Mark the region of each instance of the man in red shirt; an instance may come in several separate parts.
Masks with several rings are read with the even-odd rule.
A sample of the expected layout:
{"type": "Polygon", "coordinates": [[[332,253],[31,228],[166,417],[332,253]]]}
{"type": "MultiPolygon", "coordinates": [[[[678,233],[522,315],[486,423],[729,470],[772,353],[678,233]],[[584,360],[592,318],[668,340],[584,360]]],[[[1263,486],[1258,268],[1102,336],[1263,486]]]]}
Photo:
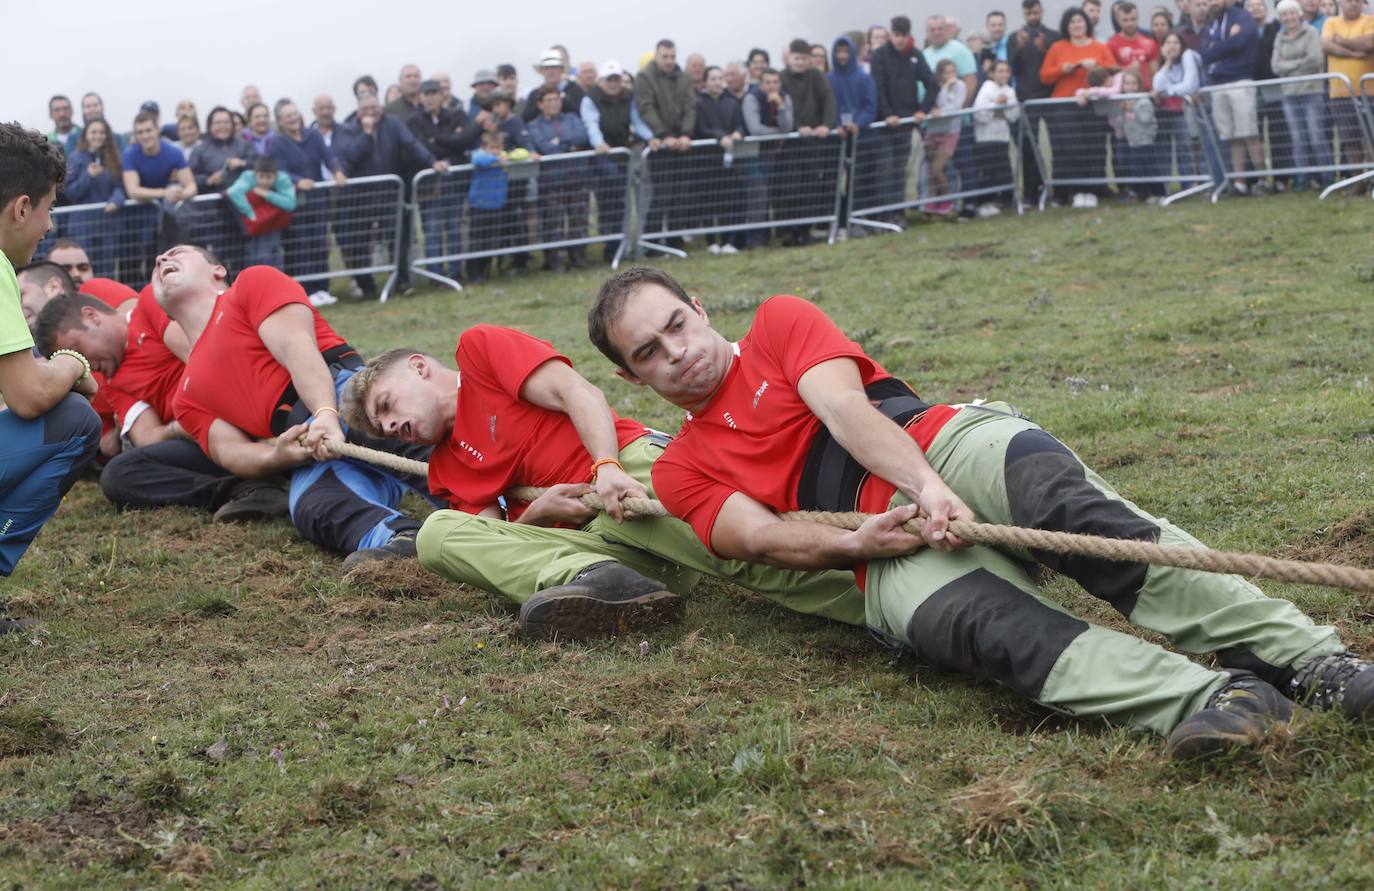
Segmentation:
{"type": "Polygon", "coordinates": [[[1154,38],[1138,31],[1139,11],[1135,4],[1129,0],[1123,0],[1113,7],[1121,30],[1106,41],[1121,70],[1135,70],[1145,91],[1150,91],[1159,62],[1159,48],[1154,38]]]}
{"type": "Polygon", "coordinates": [[[1063,444],[1006,405],[930,405],[872,360],[815,306],[797,297],[776,296],[761,304],[749,333],[734,345],[709,326],[703,307],[666,273],[643,268],[625,271],[606,281],[588,318],[591,339],[626,375],[689,412],[683,429],[654,467],[653,481],[661,499],[716,555],[802,569],[854,567],[867,594],[869,629],[934,666],[990,677],[1060,712],[1100,716],[1169,736],[1169,754],[1184,758],[1257,742],[1291,714],[1292,703],[1260,675],[1298,699],[1341,709],[1354,720],[1374,714],[1374,664],[1346,652],[1333,627],[1315,625],[1289,602],[1268,597],[1238,577],[1035,552],[1017,553],[963,543],[948,531],[949,520],[972,520],[1196,546],[1192,536],[1126,502],[1063,444]],[[1213,653],[1229,671],[1214,671],[1151,643],[1084,622],[1042,595],[1026,569],[1029,558],[1071,577],[1134,623],[1164,635],[1184,653],[1213,653]],[[863,510],[875,514],[854,533],[778,516],[794,509],[863,510]],[[919,510],[928,516],[919,539],[902,528],[919,510]]]}
{"type": "MultiPolygon", "coordinates": [[[[192,347],[172,410],[179,425],[215,463],[244,480],[288,476],[291,520],[303,537],[324,548],[347,555],[345,567],[364,560],[414,556],[414,534],[420,525],[395,509],[408,484],[424,492],[423,484],[349,460],[331,460],[330,444],[343,441],[347,435],[338,417],[337,393],[363,361],[313,308],[300,285],[276,269],[260,265],[243,270],[230,288],[227,270],[208,250],[179,244],[156,258],[152,283],[158,304],[185,332],[192,347]]],[[[348,440],[376,448],[388,448],[388,444],[348,435],[348,440]]]]}
{"type": "Polygon", "coordinates": [[[112,309],[100,300],[86,294],[64,295],[50,301],[39,315],[34,336],[44,353],[70,348],[84,354],[105,381],[102,391],[112,412],[113,428],[126,446],[101,472],[101,486],[107,497],[118,507],[157,507],[175,505],[198,507],[214,512],[216,522],[264,519],[287,514],[286,492],[276,481],[242,480],[210,461],[196,444],[188,439],[174,419],[173,401],[181,381],[189,345],[179,325],[170,321],[157,302],[148,285],[129,308],[112,309]]]}
{"type": "Polygon", "coordinates": [[[424,352],[394,349],[374,359],[352,380],[343,400],[345,419],[355,428],[434,447],[429,463],[429,489],[453,508],[430,515],[417,539],[421,564],[440,575],[504,595],[522,604],[521,627],[536,637],[582,638],[652,627],[681,615],[680,595],[692,590],[701,572],[734,581],[791,608],[856,624],[862,621],[862,598],[848,573],[798,573],[711,557],[686,525],[670,517],[619,521],[621,498],[652,496],[651,469],[668,438],[612,411],[603,394],[547,342],[511,329],[480,324],[460,334],[453,369],[424,352]],[[523,485],[548,489],[529,505],[503,501],[504,493],[523,485]],[[577,498],[594,489],[611,508],[610,516],[589,510],[577,498]]]}

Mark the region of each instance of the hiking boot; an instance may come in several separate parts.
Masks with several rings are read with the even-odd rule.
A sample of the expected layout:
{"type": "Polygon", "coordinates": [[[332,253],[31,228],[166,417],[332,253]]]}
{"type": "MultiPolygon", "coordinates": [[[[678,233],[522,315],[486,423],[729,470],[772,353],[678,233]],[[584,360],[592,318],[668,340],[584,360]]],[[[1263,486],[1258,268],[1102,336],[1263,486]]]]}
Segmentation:
{"type": "Polygon", "coordinates": [[[1261,743],[1276,725],[1289,721],[1294,705],[1278,690],[1249,672],[1232,671],[1232,680],[1211,696],[1204,708],[1180,722],[1170,735],[1166,744],[1166,754],[1172,759],[1179,760],[1211,756],[1227,750],[1261,743]]]}
{"type": "Polygon", "coordinates": [[[567,584],[538,591],[521,607],[520,620],[522,630],[529,636],[540,639],[582,639],[653,630],[681,621],[684,602],[660,582],[643,576],[629,568],[611,561],[588,567],[567,584]]]}
{"type": "Polygon", "coordinates": [[[397,534],[383,546],[359,549],[345,557],[341,566],[345,572],[357,565],[372,561],[398,560],[415,558],[417,554],[415,532],[410,531],[397,534]]]}
{"type": "Polygon", "coordinates": [[[1374,720],[1374,662],[1349,652],[1343,652],[1314,660],[1298,671],[1288,686],[1288,693],[1295,702],[1309,707],[1328,710],[1338,710],[1350,721],[1374,720]]]}
{"type": "Polygon", "coordinates": [[[214,512],[212,519],[213,523],[250,522],[262,521],[289,515],[289,501],[287,493],[280,487],[272,484],[255,481],[240,481],[231,488],[229,499],[214,512]]]}

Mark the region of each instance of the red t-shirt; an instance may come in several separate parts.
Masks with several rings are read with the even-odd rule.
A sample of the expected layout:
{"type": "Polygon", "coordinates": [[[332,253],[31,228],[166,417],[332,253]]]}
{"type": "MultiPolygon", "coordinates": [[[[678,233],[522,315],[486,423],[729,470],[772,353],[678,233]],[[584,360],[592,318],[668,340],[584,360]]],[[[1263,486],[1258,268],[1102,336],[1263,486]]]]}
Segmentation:
{"type": "Polygon", "coordinates": [[[265,319],[284,306],[295,303],[306,306],[313,313],[316,341],[321,352],[346,343],[310,304],[301,285],[280,271],[268,266],[256,266],[243,270],[232,287],[218,297],[206,328],[193,346],[174,406],[174,416],[185,430],[208,452],[209,429],[216,419],[224,420],[254,438],[271,437],[270,421],[280,398],[291,382],[289,372],[272,356],[257,330],[265,319]]]}
{"type": "MultiPolygon", "coordinates": [[[[447,500],[453,509],[476,513],[491,505],[510,488],[517,486],[545,487],[563,483],[588,482],[592,461],[567,413],[548,410],[521,399],[520,392],[529,376],[550,360],[571,364],[547,342],[516,330],[480,324],[461,333],[455,356],[460,376],[455,423],[449,439],[435,446],[429,460],[429,487],[431,494],[447,500]]],[[[637,422],[613,414],[620,449],[646,434],[647,428],[637,422]]],[[[513,519],[521,511],[513,507],[509,514],[513,519]]]]}
{"type": "Polygon", "coordinates": [[[138,298],[139,294],[131,288],[117,281],[106,278],[92,278],[81,285],[78,289],[79,293],[95,298],[116,309],[124,303],[138,298]]]}
{"type": "Polygon", "coordinates": [[[1117,66],[1123,70],[1138,62],[1143,77],[1142,84],[1142,92],[1149,92],[1152,88],[1150,64],[1159,58],[1159,50],[1157,42],[1151,37],[1137,30],[1135,38],[1126,38],[1121,32],[1114,35],[1106,42],[1117,62],[1117,66]]]}
{"type": "MultiPolygon", "coordinates": [[[[689,414],[679,434],[653,466],[654,489],[670,512],[689,523],[700,540],[710,549],[712,528],[726,500],[738,491],[780,513],[800,508],[797,491],[809,449],[822,424],[797,392],[797,383],[805,372],[825,361],[846,356],[856,361],[864,385],[892,377],[853,342],[817,307],[796,296],[773,296],[760,305],[749,333],[737,344],[737,356],[715,396],[700,412],[689,414]]],[[[932,407],[906,430],[924,451],[956,409],[942,405],[932,407]]],[[[871,475],[858,494],[860,510],[883,512],[896,488],[871,475]]],[[[863,567],[855,567],[861,583],[863,567]]]]}
{"type": "Polygon", "coordinates": [[[151,286],[146,286],[138,296],[136,305],[129,315],[124,356],[119,368],[109,381],[106,392],[117,416],[122,431],[131,423],[130,412],[142,403],[152,409],[164,424],[174,418],[173,402],[186,366],[165,346],[163,335],[171,321],[156,301],[151,286]]]}

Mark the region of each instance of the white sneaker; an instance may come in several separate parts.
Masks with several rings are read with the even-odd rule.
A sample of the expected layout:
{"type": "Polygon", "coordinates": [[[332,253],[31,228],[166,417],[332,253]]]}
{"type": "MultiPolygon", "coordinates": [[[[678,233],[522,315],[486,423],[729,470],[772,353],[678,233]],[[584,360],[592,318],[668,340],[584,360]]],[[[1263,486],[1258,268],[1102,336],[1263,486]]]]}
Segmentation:
{"type": "Polygon", "coordinates": [[[339,302],[328,290],[319,290],[310,294],[308,298],[313,307],[323,307],[333,305],[339,302]]]}
{"type": "Polygon", "coordinates": [[[1075,193],[1072,197],[1072,207],[1078,209],[1086,207],[1086,193],[1075,193]]]}
{"type": "Polygon", "coordinates": [[[1240,195],[1244,195],[1248,194],[1249,189],[1244,181],[1237,180],[1232,183],[1232,190],[1240,195]]]}
{"type": "Polygon", "coordinates": [[[727,244],[720,246],[719,253],[722,255],[734,255],[739,253],[739,249],[732,244],[727,244]]]}
{"type": "Polygon", "coordinates": [[[1084,204],[1081,206],[1087,209],[1096,208],[1098,205],[1098,197],[1092,193],[1083,193],[1084,204]]]}
{"type": "Polygon", "coordinates": [[[979,218],[987,218],[997,216],[1001,214],[1001,209],[991,202],[982,204],[978,207],[976,213],[979,218]]]}
{"type": "Polygon", "coordinates": [[[713,243],[708,246],[707,250],[709,254],[717,255],[721,253],[722,249],[721,244],[713,243]]]}
{"type": "Polygon", "coordinates": [[[362,300],[364,295],[360,286],[356,280],[350,279],[349,283],[348,298],[355,300],[362,300]]]}

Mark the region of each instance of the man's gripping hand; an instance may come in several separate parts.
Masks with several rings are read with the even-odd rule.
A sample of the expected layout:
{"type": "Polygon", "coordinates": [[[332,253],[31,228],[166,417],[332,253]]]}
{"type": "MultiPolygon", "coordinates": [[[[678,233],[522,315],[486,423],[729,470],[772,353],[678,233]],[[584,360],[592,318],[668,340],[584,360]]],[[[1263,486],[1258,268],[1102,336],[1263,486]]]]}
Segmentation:
{"type": "Polygon", "coordinates": [[[302,443],[310,428],[307,424],[303,423],[288,428],[273,441],[273,466],[282,470],[308,463],[312,459],[313,450],[302,443]]]}
{"type": "Polygon", "coordinates": [[[343,443],[345,440],[336,411],[318,412],[308,425],[308,431],[305,435],[305,446],[316,459],[322,461],[334,459],[337,455],[327,446],[325,442],[343,443]]]}
{"type": "Polygon", "coordinates": [[[947,485],[938,477],[923,484],[916,503],[927,517],[921,536],[929,546],[937,550],[951,551],[968,547],[968,543],[948,531],[948,523],[952,520],[975,521],[973,513],[947,485]]]}
{"type": "Polygon", "coordinates": [[[539,526],[552,526],[562,523],[580,527],[596,516],[597,511],[582,504],[581,497],[594,491],[589,484],[578,483],[574,484],[558,484],[550,487],[531,503],[520,517],[519,522],[539,526]]]}
{"type": "Polygon", "coordinates": [[[595,485],[596,492],[603,500],[607,513],[617,522],[623,522],[625,509],[622,503],[623,498],[638,498],[647,500],[649,496],[644,486],[619,467],[610,464],[601,466],[598,470],[595,485]]]}
{"type": "Polygon", "coordinates": [[[881,514],[872,515],[856,530],[850,533],[850,546],[853,550],[853,557],[857,561],[893,557],[913,553],[924,546],[923,538],[904,530],[903,525],[917,516],[919,508],[915,503],[898,507],[881,514]]]}

